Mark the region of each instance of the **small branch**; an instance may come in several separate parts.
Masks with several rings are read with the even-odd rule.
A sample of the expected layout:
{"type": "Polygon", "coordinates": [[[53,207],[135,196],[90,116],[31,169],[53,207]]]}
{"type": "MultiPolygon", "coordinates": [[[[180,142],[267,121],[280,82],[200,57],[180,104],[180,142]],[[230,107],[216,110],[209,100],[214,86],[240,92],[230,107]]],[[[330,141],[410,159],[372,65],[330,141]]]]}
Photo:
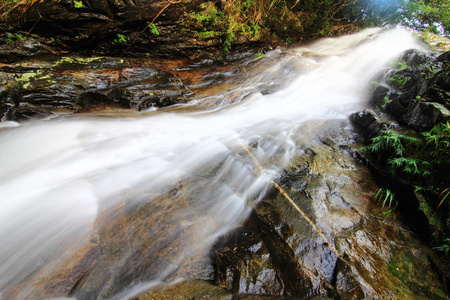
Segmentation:
{"type": "Polygon", "coordinates": [[[27,35],[29,35],[33,29],[34,29],[38,22],[42,20],[43,18],[38,9],[38,13],[40,18],[38,19],[27,33],[27,35]]]}
{"type": "MultiPolygon", "coordinates": [[[[342,256],[325,236],[322,230],[316,226],[312,220],[304,213],[292,199],[284,190],[282,187],[277,184],[274,180],[270,180],[270,181],[290,203],[300,214],[313,228],[322,238],[336,255],[338,258],[342,256]]],[[[253,160],[255,164],[259,169],[262,174],[267,174],[260,163],[259,162],[256,158],[244,144],[242,144],[242,146],[253,160]]]]}
{"type": "Polygon", "coordinates": [[[126,49],[120,56],[121,58],[129,50],[140,36],[146,30],[151,26],[164,10],[165,10],[172,4],[176,4],[181,2],[181,0],[175,0],[177,1],[171,0],[167,0],[168,2],[158,13],[148,25],[137,35],[131,43],[126,49]]]}

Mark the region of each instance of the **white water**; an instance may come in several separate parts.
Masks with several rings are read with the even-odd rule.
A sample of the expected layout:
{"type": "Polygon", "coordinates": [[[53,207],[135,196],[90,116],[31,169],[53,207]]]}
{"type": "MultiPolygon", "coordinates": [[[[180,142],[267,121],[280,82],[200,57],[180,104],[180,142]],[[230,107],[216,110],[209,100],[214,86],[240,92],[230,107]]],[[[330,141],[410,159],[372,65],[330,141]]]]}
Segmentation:
{"type": "MultiPolygon", "coordinates": [[[[302,73],[298,78],[289,79],[289,85],[276,93],[268,95],[254,94],[241,102],[210,111],[180,114],[170,113],[157,113],[143,118],[99,118],[84,116],[60,117],[21,125],[6,123],[0,133],[0,292],[8,285],[18,283],[51,258],[53,253],[64,247],[68,240],[90,238],[97,215],[125,201],[147,201],[168,191],[179,181],[198,173],[220,168],[207,183],[213,190],[199,192],[190,210],[192,214],[210,214],[215,223],[214,229],[205,234],[205,243],[180,253],[177,261],[181,262],[186,253],[208,248],[215,237],[243,221],[250,211],[245,202],[262,197],[268,185],[267,175],[256,174],[257,169],[243,151],[242,144],[258,143],[258,147],[252,150],[271,176],[275,177],[299,147],[294,134],[300,134],[307,121],[344,118],[365,105],[365,94],[368,83],[380,69],[404,50],[417,47],[409,33],[398,30],[375,35],[378,30],[374,29],[350,36],[324,40],[305,48],[295,49],[295,61],[291,60],[302,73]]],[[[156,284],[150,281],[119,297],[127,298],[156,284]]],[[[266,73],[252,74],[256,85],[259,77],[268,77],[266,73]]],[[[274,69],[287,62],[274,62],[274,69]]],[[[206,185],[203,179],[199,184],[206,185]]]]}

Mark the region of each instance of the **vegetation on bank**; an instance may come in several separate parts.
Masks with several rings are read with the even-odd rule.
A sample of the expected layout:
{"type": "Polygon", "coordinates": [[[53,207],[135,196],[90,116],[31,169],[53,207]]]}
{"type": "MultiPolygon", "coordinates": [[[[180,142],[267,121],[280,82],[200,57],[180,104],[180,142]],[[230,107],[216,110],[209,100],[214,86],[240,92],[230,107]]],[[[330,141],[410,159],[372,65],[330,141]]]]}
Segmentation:
{"type": "MultiPolygon", "coordinates": [[[[281,43],[289,44],[310,38],[337,34],[357,28],[375,26],[394,26],[399,24],[423,31],[445,34],[450,34],[450,0],[210,0],[208,1],[197,1],[198,6],[185,10],[187,1],[167,1],[168,5],[176,6],[185,11],[183,22],[187,29],[195,31],[198,38],[205,40],[220,39],[224,49],[227,54],[232,45],[244,40],[248,42],[257,41],[263,42],[274,41],[281,43]]],[[[0,0],[0,12],[4,20],[9,16],[19,16],[32,6],[41,4],[45,2],[57,2],[61,0],[0,0]]],[[[73,9],[89,9],[89,4],[82,1],[73,0],[73,9]]],[[[109,0],[112,5],[118,4],[118,0],[109,0]]]]}
{"type": "MultiPolygon", "coordinates": [[[[448,121],[436,123],[432,128],[411,127],[389,128],[380,131],[378,135],[370,140],[368,144],[360,149],[370,155],[374,164],[380,169],[384,179],[380,189],[375,197],[386,210],[386,215],[390,214],[394,209],[406,210],[412,207],[418,207],[425,217],[427,230],[431,235],[428,239],[436,251],[447,256],[450,254],[450,125],[448,121]]],[[[386,83],[395,90],[407,93],[415,107],[421,103],[442,105],[443,110],[450,109],[450,91],[446,85],[450,77],[450,61],[444,61],[415,66],[413,72],[422,73],[407,90],[406,85],[412,78],[398,73],[411,68],[404,62],[397,63],[393,68],[397,70],[386,79],[386,83]],[[427,90],[422,92],[421,97],[416,94],[420,90],[415,87],[426,82],[427,90]]],[[[390,114],[389,105],[397,99],[385,97],[384,103],[378,103],[378,109],[384,113],[390,114]]],[[[395,91],[387,95],[396,95],[395,91]]]]}
{"type": "Polygon", "coordinates": [[[432,1],[416,0],[305,0],[234,0],[230,1],[218,0],[213,0],[201,3],[199,11],[187,13],[187,20],[190,24],[194,23],[200,29],[197,33],[199,38],[206,39],[221,37],[226,53],[238,35],[246,37],[249,41],[266,41],[272,39],[278,39],[288,44],[307,38],[319,36],[328,36],[357,27],[384,26],[402,25],[423,31],[446,34],[450,33],[450,0],[436,0],[432,1]]]}

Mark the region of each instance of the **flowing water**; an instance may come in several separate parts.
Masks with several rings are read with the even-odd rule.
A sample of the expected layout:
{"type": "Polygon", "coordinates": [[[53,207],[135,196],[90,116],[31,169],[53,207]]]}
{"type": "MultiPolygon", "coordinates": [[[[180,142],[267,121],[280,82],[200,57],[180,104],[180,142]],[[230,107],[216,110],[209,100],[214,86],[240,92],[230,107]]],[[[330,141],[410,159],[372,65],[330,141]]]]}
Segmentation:
{"type": "MultiPolygon", "coordinates": [[[[311,122],[319,123],[323,120],[345,118],[352,112],[364,107],[369,81],[390,61],[398,57],[403,50],[418,47],[409,33],[402,30],[383,31],[372,29],[350,36],[322,40],[305,48],[292,49],[288,60],[272,61],[270,69],[257,71],[249,77],[253,86],[272,80],[285,83],[282,88],[271,94],[254,93],[238,101],[218,101],[215,107],[191,112],[156,111],[146,116],[133,118],[103,117],[88,115],[62,116],[23,124],[3,123],[0,132],[0,291],[21,282],[43,265],[51,262],[54,255],[67,244],[91,239],[97,217],[124,203],[134,205],[155,199],[170,192],[179,182],[188,181],[189,205],[166,221],[194,228],[208,217],[208,228],[185,231],[183,250],[173,254],[173,263],[150,282],[142,284],[117,297],[128,298],[152,286],[183,264],[183,259],[194,252],[206,253],[216,237],[245,220],[250,211],[249,204],[261,198],[269,187],[269,179],[276,178],[295,153],[300,149],[311,122]],[[296,72],[288,72],[289,78],[270,78],[272,71],[287,67],[296,72]],[[264,167],[267,173],[261,173],[243,147],[248,147],[264,167]]],[[[203,99],[198,99],[186,106],[202,104],[203,99]]],[[[163,234],[167,224],[163,223],[157,230],[163,234]]],[[[273,60],[270,53],[264,60],[273,60]]]]}

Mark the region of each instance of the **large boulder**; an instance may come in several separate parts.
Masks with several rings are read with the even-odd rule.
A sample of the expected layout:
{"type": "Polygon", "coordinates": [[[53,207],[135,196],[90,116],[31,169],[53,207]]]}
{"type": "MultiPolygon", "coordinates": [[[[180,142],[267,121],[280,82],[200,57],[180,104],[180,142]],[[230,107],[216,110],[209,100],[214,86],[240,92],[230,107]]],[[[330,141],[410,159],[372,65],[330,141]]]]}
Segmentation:
{"type": "MultiPolygon", "coordinates": [[[[407,125],[422,129],[427,129],[440,122],[446,122],[449,118],[448,112],[450,100],[450,51],[434,56],[422,51],[412,49],[403,53],[398,62],[394,63],[391,69],[388,69],[383,76],[379,77],[380,81],[375,83],[371,97],[371,103],[375,109],[384,113],[385,120],[386,116],[403,125],[407,125]]],[[[359,118],[353,118],[357,125],[367,130],[366,126],[361,126],[358,122],[359,118]]],[[[383,117],[382,113],[377,115],[383,117]]],[[[371,134],[369,138],[374,137],[371,134]]]]}
{"type": "Polygon", "coordinates": [[[432,253],[414,237],[414,233],[409,230],[392,215],[386,218],[386,209],[379,207],[373,197],[377,187],[367,168],[359,161],[354,152],[338,133],[332,132],[321,136],[308,144],[303,153],[294,159],[279,182],[283,189],[294,202],[289,201],[285,195],[275,192],[254,207],[255,212],[243,227],[223,237],[214,248],[217,284],[238,294],[248,294],[298,296],[326,295],[348,299],[425,298],[430,297],[445,299],[446,279],[445,271],[432,253]]]}

